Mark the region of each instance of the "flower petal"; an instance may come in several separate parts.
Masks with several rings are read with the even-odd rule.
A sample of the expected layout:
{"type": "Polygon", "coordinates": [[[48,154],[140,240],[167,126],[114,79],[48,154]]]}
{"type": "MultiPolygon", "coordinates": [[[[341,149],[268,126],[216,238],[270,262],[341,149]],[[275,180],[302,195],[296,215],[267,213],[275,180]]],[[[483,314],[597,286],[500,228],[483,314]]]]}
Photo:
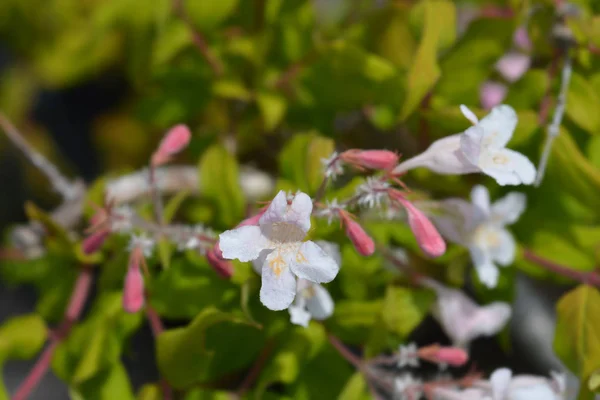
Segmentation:
{"type": "Polygon", "coordinates": [[[482,128],[478,126],[473,126],[464,131],[460,136],[460,151],[467,160],[471,164],[476,167],[479,165],[479,162],[483,140],[484,132],[482,128]]]}
{"type": "Polygon", "coordinates": [[[516,127],[518,119],[515,110],[511,107],[507,105],[500,105],[493,108],[489,114],[482,119],[480,121],[478,125],[483,131],[483,146],[498,149],[504,148],[511,138],[516,127]]]}
{"type": "Polygon", "coordinates": [[[219,235],[219,244],[224,259],[237,259],[243,262],[251,261],[257,258],[262,250],[269,248],[270,242],[266,237],[262,235],[260,227],[256,226],[245,226],[226,231],[219,235]]]}
{"type": "Polygon", "coordinates": [[[470,236],[472,232],[485,217],[482,211],[471,203],[459,198],[453,198],[440,201],[441,210],[441,214],[432,214],[431,217],[439,231],[445,238],[452,242],[467,246],[470,240],[470,236]]]}
{"type": "Polygon", "coordinates": [[[307,241],[302,244],[297,253],[294,262],[290,266],[294,274],[299,277],[317,283],[324,283],[332,281],[339,271],[339,266],[332,257],[331,257],[322,249],[312,241],[307,241]]]}
{"type": "Polygon", "coordinates": [[[535,178],[536,172],[535,167],[527,157],[515,151],[508,149],[501,149],[488,152],[481,158],[479,166],[484,173],[496,179],[497,183],[502,186],[507,185],[532,184],[535,178]]]}
{"type": "Polygon", "coordinates": [[[490,212],[490,200],[489,193],[486,187],[482,185],[475,185],[471,192],[471,199],[473,204],[480,209],[488,216],[490,212]]]}
{"type": "Polygon", "coordinates": [[[306,298],[306,307],[308,311],[312,316],[316,320],[323,320],[329,318],[333,313],[334,307],[334,303],[332,298],[328,291],[322,286],[318,284],[313,284],[312,287],[313,295],[306,298]]]}
{"type": "Polygon", "coordinates": [[[272,252],[267,258],[262,268],[262,284],[260,292],[260,300],[266,307],[272,310],[283,310],[289,307],[292,303],[296,294],[296,280],[289,267],[285,266],[279,269],[275,268],[271,268],[270,262],[276,252],[272,252]]]}
{"type": "Polygon", "coordinates": [[[511,308],[509,304],[501,302],[494,302],[482,307],[477,307],[476,311],[471,314],[467,320],[464,320],[461,327],[463,340],[468,342],[478,337],[486,336],[493,336],[503,329],[511,315],[511,308]]]}
{"type": "Polygon", "coordinates": [[[298,325],[305,327],[308,327],[309,323],[311,319],[311,314],[302,306],[293,305],[288,308],[290,315],[290,319],[293,324],[298,325]]]}
{"type": "Polygon", "coordinates": [[[287,196],[284,191],[280,191],[275,197],[265,212],[261,217],[259,221],[260,226],[264,228],[272,225],[276,223],[288,223],[296,225],[306,234],[311,227],[310,217],[313,206],[311,198],[306,194],[302,192],[298,192],[289,206],[287,202],[287,196]]]}
{"type": "Polygon", "coordinates": [[[501,368],[494,371],[490,377],[490,382],[492,387],[493,399],[505,399],[509,389],[509,385],[511,380],[512,375],[512,371],[507,368],[501,368]]]}
{"type": "Polygon", "coordinates": [[[497,232],[498,243],[494,246],[489,249],[491,258],[494,261],[503,266],[509,265],[513,263],[516,251],[516,244],[514,239],[510,232],[509,233],[506,229],[502,229],[497,232]]]}
{"type": "Polygon", "coordinates": [[[511,192],[502,198],[494,202],[491,208],[491,215],[494,222],[504,225],[508,225],[517,221],[526,208],[526,197],[523,193],[515,192],[511,192]]]}
{"type": "Polygon", "coordinates": [[[265,249],[261,251],[259,255],[256,259],[252,261],[252,266],[254,271],[260,275],[261,273],[262,275],[262,268],[265,263],[267,256],[274,250],[270,249],[265,249]]]}
{"type": "Polygon", "coordinates": [[[474,125],[476,125],[479,121],[476,115],[466,106],[461,104],[460,107],[460,109],[464,116],[474,125]]]}
{"type": "Polygon", "coordinates": [[[486,287],[491,288],[496,287],[499,275],[498,268],[493,264],[490,252],[478,246],[473,245],[469,247],[470,254],[477,273],[480,280],[486,287]]]}
{"type": "Polygon", "coordinates": [[[556,394],[548,384],[538,383],[538,384],[530,386],[512,388],[511,384],[510,396],[510,400],[529,400],[533,399],[540,400],[554,400],[562,398],[556,394]]]}
{"type": "Polygon", "coordinates": [[[342,258],[341,260],[340,246],[336,243],[323,240],[319,240],[315,242],[322,249],[330,256],[334,259],[337,264],[341,266],[342,258]]]}

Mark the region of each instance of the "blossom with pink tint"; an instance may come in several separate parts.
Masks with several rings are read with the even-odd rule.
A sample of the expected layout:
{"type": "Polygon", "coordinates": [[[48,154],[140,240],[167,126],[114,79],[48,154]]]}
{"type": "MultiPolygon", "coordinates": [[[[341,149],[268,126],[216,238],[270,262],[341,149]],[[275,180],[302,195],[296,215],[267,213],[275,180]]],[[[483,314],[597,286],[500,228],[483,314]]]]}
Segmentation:
{"type": "Polygon", "coordinates": [[[442,347],[436,344],[430,346],[424,347],[418,350],[418,356],[422,359],[435,363],[442,364],[446,364],[457,367],[465,364],[469,358],[468,354],[464,349],[456,347],[442,347]]]}
{"type": "Polygon", "coordinates": [[[517,29],[514,34],[513,39],[513,43],[520,49],[527,52],[531,51],[532,47],[532,44],[527,31],[526,27],[522,26],[517,29]]]}
{"type": "Polygon", "coordinates": [[[513,51],[506,54],[496,63],[496,69],[506,80],[512,83],[520,79],[529,68],[531,64],[531,57],[525,54],[513,51]]]}
{"type": "Polygon", "coordinates": [[[219,246],[218,241],[211,250],[207,251],[206,256],[207,261],[211,266],[216,271],[218,275],[224,278],[230,278],[233,274],[233,267],[232,263],[222,257],[222,252],[219,246]]]}
{"type": "Polygon", "coordinates": [[[492,81],[486,81],[481,85],[480,90],[480,101],[483,109],[489,110],[498,105],[505,99],[508,92],[507,86],[501,83],[496,82],[492,81]]]}
{"type": "Polygon", "coordinates": [[[111,232],[107,229],[102,229],[95,232],[86,237],[83,241],[82,246],[83,253],[88,255],[93,253],[99,250],[102,246],[111,232]]]}
{"type": "Polygon", "coordinates": [[[264,207],[257,213],[258,214],[252,216],[245,219],[237,225],[237,227],[248,226],[255,226],[259,225],[259,221],[263,214],[264,214],[268,207],[268,205],[264,207]]]}
{"type": "Polygon", "coordinates": [[[401,192],[394,190],[389,191],[390,197],[402,205],[407,212],[409,225],[420,247],[424,253],[432,257],[438,257],[445,253],[446,249],[446,244],[441,236],[430,220],[422,212],[406,199],[404,197],[401,192]]]}
{"type": "Polygon", "coordinates": [[[162,165],[170,161],[171,157],[185,148],[189,144],[191,137],[191,133],[189,129],[186,125],[180,124],[171,128],[166,134],[160,143],[158,148],[152,156],[152,160],[151,162],[153,166],[157,166],[162,165]]]}
{"type": "Polygon", "coordinates": [[[358,253],[364,256],[369,256],[373,254],[375,250],[375,245],[373,240],[365,231],[358,222],[354,221],[350,215],[350,214],[343,210],[339,210],[340,217],[346,228],[346,234],[353,244],[358,253]]]}
{"type": "Polygon", "coordinates": [[[132,250],[130,257],[128,269],[124,282],[123,299],[123,309],[129,313],[136,313],[143,307],[145,302],[144,289],[144,281],[140,267],[143,260],[143,250],[139,247],[137,247],[132,250]]]}
{"type": "Polygon", "coordinates": [[[346,163],[353,164],[355,167],[379,170],[387,170],[393,168],[398,162],[399,157],[396,153],[386,150],[365,150],[365,151],[353,149],[344,152],[338,157],[346,163]]]}

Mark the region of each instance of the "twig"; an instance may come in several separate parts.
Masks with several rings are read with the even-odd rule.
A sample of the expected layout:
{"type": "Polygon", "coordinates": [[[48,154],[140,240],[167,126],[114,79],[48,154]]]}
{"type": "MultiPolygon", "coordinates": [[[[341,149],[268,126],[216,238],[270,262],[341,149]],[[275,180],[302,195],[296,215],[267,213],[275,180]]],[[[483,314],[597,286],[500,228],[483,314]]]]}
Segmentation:
{"type": "Polygon", "coordinates": [[[600,287],[600,276],[597,272],[591,271],[592,272],[578,271],[551,261],[537,255],[531,251],[526,249],[524,252],[524,258],[550,271],[588,285],[600,287]]]}
{"type": "Polygon", "coordinates": [[[236,394],[237,398],[241,399],[246,392],[248,391],[259,376],[275,346],[275,342],[271,340],[265,346],[262,350],[249,372],[238,389],[236,394]]]}
{"type": "Polygon", "coordinates": [[[547,135],[537,173],[536,180],[534,184],[537,188],[541,184],[547,165],[553,142],[560,132],[560,128],[566,107],[566,98],[572,71],[572,66],[571,59],[567,50],[561,76],[561,84],[560,91],[557,98],[557,102],[552,121],[547,130],[547,135]]]}
{"type": "MultiPolygon", "coordinates": [[[[150,325],[155,341],[165,329],[160,318],[156,311],[152,308],[150,304],[146,304],[146,315],[150,325]]],[[[165,379],[161,377],[160,382],[161,389],[163,393],[163,400],[173,400],[173,390],[165,379]]]]}
{"type": "Polygon", "coordinates": [[[346,347],[339,339],[331,334],[328,334],[328,340],[332,345],[339,353],[341,355],[357,369],[364,372],[364,366],[360,357],[357,356],[349,350],[346,347]]]}
{"type": "Polygon", "coordinates": [[[56,167],[40,153],[31,147],[16,128],[2,112],[0,112],[0,125],[5,132],[7,136],[16,147],[28,158],[31,163],[47,176],[53,189],[62,195],[66,199],[71,199],[76,195],[75,184],[62,175],[56,167]]]}
{"type": "Polygon", "coordinates": [[[204,58],[211,69],[216,76],[221,76],[225,70],[219,59],[215,56],[201,32],[196,29],[193,23],[185,11],[182,0],[174,0],[173,7],[176,13],[186,25],[192,34],[192,39],[195,46],[204,58]]]}
{"type": "Polygon", "coordinates": [[[55,334],[51,336],[50,342],[13,396],[11,400],[26,400],[31,393],[45,374],[50,365],[53,354],[57,347],[69,334],[72,326],[80,317],[89,293],[93,277],[91,268],[88,266],[83,266],[75,283],[63,320],[60,325],[55,334]]]}

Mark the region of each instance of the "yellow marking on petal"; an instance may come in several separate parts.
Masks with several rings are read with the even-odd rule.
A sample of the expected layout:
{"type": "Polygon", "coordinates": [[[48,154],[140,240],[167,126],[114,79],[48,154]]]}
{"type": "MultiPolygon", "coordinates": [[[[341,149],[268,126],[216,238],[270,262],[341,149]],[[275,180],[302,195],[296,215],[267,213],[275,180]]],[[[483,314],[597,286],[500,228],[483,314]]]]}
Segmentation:
{"type": "Polygon", "coordinates": [[[492,161],[496,164],[500,164],[504,165],[508,163],[509,162],[509,158],[504,155],[494,155],[492,161]]]}
{"type": "Polygon", "coordinates": [[[306,257],[299,251],[296,254],[296,262],[299,263],[306,263],[307,261],[306,257]]]}
{"type": "Polygon", "coordinates": [[[285,267],[286,263],[282,256],[279,253],[277,256],[269,261],[269,266],[275,274],[275,275],[279,276],[285,267]]]}

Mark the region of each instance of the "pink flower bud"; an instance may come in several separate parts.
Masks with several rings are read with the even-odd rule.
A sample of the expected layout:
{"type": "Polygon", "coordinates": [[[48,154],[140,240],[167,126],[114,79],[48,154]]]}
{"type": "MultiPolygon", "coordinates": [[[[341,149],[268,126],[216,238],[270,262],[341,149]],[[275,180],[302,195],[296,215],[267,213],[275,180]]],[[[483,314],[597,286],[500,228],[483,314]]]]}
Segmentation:
{"type": "Polygon", "coordinates": [[[173,127],[168,131],[160,143],[158,148],[152,157],[152,166],[158,166],[167,163],[173,155],[181,151],[188,145],[191,138],[191,133],[189,129],[186,125],[181,124],[173,127]]]}
{"type": "Polygon", "coordinates": [[[500,83],[490,81],[486,81],[481,85],[480,90],[480,100],[481,104],[484,109],[489,110],[498,105],[502,103],[506,96],[509,89],[504,85],[500,83]]]}
{"type": "Polygon", "coordinates": [[[390,191],[390,196],[404,207],[407,212],[409,225],[419,245],[423,252],[432,257],[437,257],[442,255],[446,250],[446,245],[442,237],[429,219],[418,209],[414,205],[404,198],[400,192],[394,190],[390,191]]]}
{"type": "Polygon", "coordinates": [[[268,207],[264,207],[255,215],[245,219],[236,226],[238,227],[247,226],[258,225],[260,219],[265,212],[268,207]]]}
{"type": "Polygon", "coordinates": [[[126,312],[131,313],[136,313],[142,308],[145,302],[144,289],[144,280],[140,269],[141,253],[138,249],[134,249],[131,253],[129,267],[125,277],[123,295],[123,307],[126,312]]]}
{"type": "Polygon", "coordinates": [[[348,213],[344,211],[340,211],[340,216],[346,228],[346,234],[349,238],[353,244],[358,253],[364,256],[369,256],[373,254],[375,250],[375,245],[373,240],[364,230],[361,225],[352,219],[348,213]]]}
{"type": "Polygon", "coordinates": [[[515,82],[529,69],[531,62],[530,56],[521,53],[515,52],[509,52],[500,59],[496,64],[496,68],[505,79],[510,82],[515,82]]]}
{"type": "Polygon", "coordinates": [[[218,241],[213,248],[206,253],[206,257],[208,262],[219,275],[224,278],[230,278],[233,274],[233,266],[231,262],[222,258],[222,252],[220,249],[218,241]]]}
{"type": "Polygon", "coordinates": [[[359,150],[348,150],[340,155],[340,159],[344,161],[355,165],[364,168],[380,170],[387,170],[396,166],[399,158],[397,154],[393,152],[385,150],[367,150],[363,151],[359,150]]]}
{"type": "Polygon", "coordinates": [[[522,26],[516,30],[513,37],[513,41],[516,46],[521,49],[525,51],[530,51],[532,48],[532,44],[529,37],[527,30],[524,26],[522,26]]]}
{"type": "Polygon", "coordinates": [[[93,233],[84,239],[82,246],[83,253],[88,255],[93,253],[99,250],[110,233],[110,231],[106,229],[103,229],[93,233]]]}
{"type": "Polygon", "coordinates": [[[420,358],[435,363],[444,363],[456,367],[464,365],[468,361],[469,357],[465,350],[457,347],[441,347],[436,344],[419,349],[418,354],[420,358]]]}

